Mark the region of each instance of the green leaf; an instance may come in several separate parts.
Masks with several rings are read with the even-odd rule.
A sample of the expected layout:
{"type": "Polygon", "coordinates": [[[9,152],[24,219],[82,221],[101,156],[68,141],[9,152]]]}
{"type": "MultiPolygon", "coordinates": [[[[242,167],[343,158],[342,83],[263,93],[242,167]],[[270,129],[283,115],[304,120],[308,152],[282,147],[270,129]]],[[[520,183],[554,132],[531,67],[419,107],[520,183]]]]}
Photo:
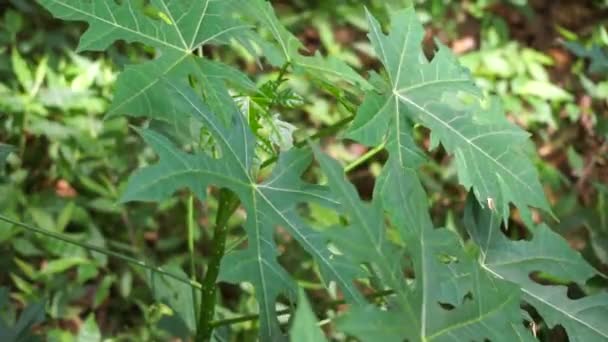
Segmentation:
{"type": "Polygon", "coordinates": [[[163,50],[179,52],[183,55],[189,54],[193,49],[210,42],[224,42],[231,36],[231,32],[243,29],[220,12],[231,1],[217,1],[207,0],[194,2],[182,0],[173,1],[159,0],[152,0],[152,4],[159,12],[164,14],[168,20],[163,20],[146,15],[132,0],[119,3],[111,1],[47,0],[38,1],[57,17],[66,20],[73,20],[85,21],[89,23],[89,29],[82,35],[78,51],[93,50],[99,51],[105,49],[118,40],[123,40],[127,42],[140,42],[163,50]]]}
{"type": "Polygon", "coordinates": [[[175,117],[188,118],[187,113],[178,112],[173,109],[166,100],[168,92],[164,79],[176,82],[187,80],[189,75],[194,76],[199,83],[207,83],[220,77],[227,79],[235,79],[238,85],[255,89],[250,82],[242,82],[247,78],[226,66],[218,67],[216,63],[207,62],[195,56],[193,52],[200,46],[211,44],[224,44],[233,39],[244,40],[249,36],[247,32],[250,26],[227,15],[232,5],[232,0],[220,1],[154,0],[150,2],[161,16],[155,18],[146,15],[133,1],[124,1],[119,4],[113,1],[96,0],[92,1],[68,0],[38,0],[59,19],[87,21],[90,27],[81,38],[79,50],[103,50],[116,41],[138,42],[157,48],[160,58],[139,65],[129,66],[120,75],[116,84],[116,92],[108,114],[110,116],[120,115],[145,116],[165,121],[173,125],[177,135],[182,134],[189,125],[187,120],[176,120],[175,117]]]}
{"type": "Polygon", "coordinates": [[[276,299],[281,293],[295,299],[295,285],[289,276],[276,260],[277,252],[273,237],[275,227],[280,226],[287,230],[318,263],[325,281],[336,281],[350,301],[362,301],[352,281],[360,272],[358,268],[343,262],[342,257],[331,253],[321,235],[304,223],[296,212],[297,204],[314,201],[333,206],[338,204],[323,188],[302,182],[300,176],[310,163],[311,155],[303,151],[293,149],[281,155],[273,173],[263,183],[258,183],[252,176],[255,141],[253,134],[239,112],[232,117],[229,129],[213,115],[195,92],[187,84],[171,85],[173,92],[169,97],[177,111],[194,114],[194,119],[203,124],[214,138],[222,156],[217,160],[204,153],[188,154],[180,151],[165,137],[148,129],[139,131],[145,140],[159,154],[160,160],[158,164],[138,171],[132,176],[123,195],[123,201],[159,201],[165,199],[181,188],[189,188],[201,199],[205,197],[207,187],[212,185],[229,189],[238,195],[248,214],[245,226],[249,243],[246,249],[233,252],[222,259],[220,279],[234,283],[248,281],[256,287],[256,297],[260,306],[262,338],[277,337],[280,333],[275,312],[276,299]]]}
{"type": "Polygon", "coordinates": [[[459,93],[467,93],[479,96],[480,92],[467,70],[461,67],[449,49],[439,43],[439,48],[430,62],[424,55],[421,46],[424,31],[412,8],[392,15],[393,28],[389,35],[384,34],[379,23],[368,13],[371,31],[369,36],[377,54],[385,67],[387,81],[376,76],[374,82],[381,93],[369,92],[347,136],[368,145],[377,145],[384,139],[388,139],[387,145],[391,158],[397,159],[402,166],[412,167],[419,163],[418,152],[411,141],[409,124],[402,117],[425,126],[431,129],[433,140],[441,142],[449,153],[455,155],[460,183],[468,188],[472,187],[480,202],[496,209],[505,216],[509,213],[509,203],[513,203],[522,210],[527,210],[527,206],[534,206],[550,212],[548,204],[533,164],[522,154],[520,146],[527,140],[528,134],[506,120],[500,106],[492,100],[487,109],[480,105],[457,106],[459,93]]]}
{"type": "Polygon", "coordinates": [[[252,0],[239,3],[239,7],[244,15],[249,18],[254,18],[260,26],[267,29],[272,36],[276,44],[270,44],[263,41],[259,42],[265,50],[264,53],[272,64],[276,66],[281,66],[292,61],[293,57],[298,54],[298,50],[304,47],[302,43],[290,32],[285,28],[277,17],[270,2],[265,0],[252,0]]]}
{"type": "Polygon", "coordinates": [[[290,331],[291,341],[294,342],[323,342],[327,340],[323,332],[319,327],[317,323],[317,320],[307,299],[304,291],[300,288],[298,296],[298,307],[295,313],[295,319],[292,327],[290,331]]]}
{"type": "Polygon", "coordinates": [[[534,96],[545,100],[556,101],[572,101],[574,96],[561,88],[547,81],[533,80],[524,80],[522,81],[514,81],[513,85],[514,93],[525,96],[534,96]]]}
{"type": "Polygon", "coordinates": [[[517,287],[505,281],[493,278],[477,265],[474,259],[464,253],[458,237],[455,233],[446,229],[433,229],[426,205],[421,199],[426,197],[415,173],[410,169],[403,169],[395,159],[388,165],[370,204],[360,200],[353,185],[346,180],[339,164],[327,156],[318,152],[316,154],[322,169],[328,178],[329,186],[342,204],[341,209],[350,221],[348,226],[330,230],[328,234],[331,240],[342,253],[356,265],[365,264],[378,276],[383,285],[395,290],[395,297],[388,301],[386,311],[372,305],[358,305],[338,321],[338,327],[364,341],[373,341],[380,337],[384,341],[432,341],[494,340],[499,341],[532,340],[531,334],[523,329],[520,307],[520,293],[517,287]],[[391,241],[384,223],[384,209],[388,213],[407,249],[400,246],[391,241]],[[412,285],[403,275],[406,257],[411,257],[415,279],[412,285]],[[395,191],[385,191],[384,187],[391,187],[395,191]]]}
{"type": "MultiPolygon", "coordinates": [[[[396,13],[391,20],[399,25],[386,36],[377,21],[368,14],[371,28],[370,39],[386,70],[367,81],[340,60],[299,54],[300,42],[281,25],[268,1],[191,0],[112,1],[38,0],[57,17],[88,22],[89,28],[81,39],[80,49],[101,50],[117,41],[138,42],[156,48],[157,59],[129,67],[120,75],[109,115],[127,115],[150,118],[149,128],[136,130],[158,155],[159,161],[134,173],[125,186],[121,201],[164,201],[180,189],[188,189],[203,201],[210,187],[226,189],[237,195],[246,213],[246,246],[223,257],[218,281],[253,283],[260,319],[260,341],[283,339],[276,312],[278,297],[294,303],[297,287],[293,278],[279,263],[274,231],[280,226],[315,260],[323,283],[336,285],[352,309],[337,320],[339,329],[362,340],[414,341],[529,340],[533,337],[522,324],[527,317],[520,309],[522,291],[510,280],[470,255],[456,231],[435,228],[429,216],[425,193],[414,169],[426,161],[413,136],[414,124],[429,127],[433,147],[440,143],[455,157],[461,184],[474,190],[477,199],[506,218],[511,202],[525,215],[529,205],[550,211],[532,163],[523,154],[522,147],[529,135],[506,120],[497,101],[479,101],[481,92],[446,47],[441,45],[430,62],[420,48],[424,32],[413,9],[396,13]],[[194,52],[205,44],[225,44],[237,42],[251,51],[261,50],[273,66],[291,66],[294,71],[331,83],[342,81],[367,93],[348,136],[366,144],[386,146],[391,155],[379,178],[371,203],[362,202],[338,163],[316,150],[317,158],[330,183],[326,186],[314,185],[301,180],[312,159],[311,151],[292,148],[281,153],[270,175],[258,172],[257,140],[230,91],[245,95],[259,92],[247,76],[225,65],[197,57],[194,52]],[[341,214],[337,227],[321,231],[313,229],[301,215],[304,204],[320,205],[341,214]],[[392,289],[395,294],[382,301],[382,307],[367,302],[358,290],[361,285],[378,290],[392,289]],[[203,131],[213,139],[213,151],[194,147],[189,154],[180,149],[180,145],[196,146],[203,131]],[[262,40],[250,28],[254,26],[269,32],[273,42],[262,40]],[[147,3],[145,13],[138,4],[147,3]]],[[[147,278],[156,300],[171,308],[173,315],[164,315],[159,326],[186,341],[196,331],[196,293],[154,272],[147,278]]],[[[293,331],[309,330],[301,338],[323,339],[302,293],[293,331]]],[[[555,318],[542,311],[549,321],[555,318]]]]}
{"type": "Polygon", "coordinates": [[[77,337],[77,342],[99,342],[103,339],[99,328],[96,321],[94,314],[90,314],[85,321],[80,330],[77,337]]]}
{"type": "Polygon", "coordinates": [[[15,47],[12,51],[11,58],[13,70],[23,90],[28,91],[33,87],[34,81],[34,77],[26,62],[15,47]]]}
{"type": "MultiPolygon", "coordinates": [[[[154,297],[157,302],[167,305],[173,312],[173,316],[164,316],[159,323],[160,327],[177,336],[186,339],[194,335],[196,328],[196,308],[197,298],[194,298],[192,288],[187,284],[178,281],[174,278],[170,277],[152,271],[148,271],[146,279],[154,297]]],[[[163,269],[183,279],[188,279],[187,275],[179,267],[172,265],[166,265],[163,269]]]]}
{"type": "Polygon", "coordinates": [[[19,12],[9,9],[4,12],[4,18],[3,25],[8,32],[13,36],[14,36],[22,30],[23,26],[23,16],[19,12]]]}
{"type": "MultiPolygon", "coordinates": [[[[32,327],[44,321],[45,317],[45,308],[44,303],[32,303],[23,309],[19,317],[13,326],[9,326],[9,323],[4,321],[4,314],[0,319],[0,340],[5,341],[15,341],[19,342],[24,341],[41,341],[40,337],[33,334],[32,327]]],[[[5,287],[0,287],[0,311],[5,313],[10,311],[9,304],[9,292],[5,287]]]]}
{"type": "Polygon", "coordinates": [[[469,200],[465,218],[466,228],[481,250],[480,265],[498,279],[505,279],[519,285],[522,290],[524,299],[535,308],[550,328],[560,324],[566,329],[570,341],[604,341],[608,339],[608,328],[605,323],[608,312],[608,293],[600,293],[573,300],[569,298],[567,286],[562,285],[543,285],[533,280],[532,276],[549,276],[563,284],[572,282],[583,285],[592,277],[598,274],[582,257],[579,253],[571,249],[566,241],[543,224],[533,231],[534,235],[531,241],[510,241],[499,229],[500,219],[492,212],[480,208],[469,200]]]}
{"type": "Polygon", "coordinates": [[[77,257],[71,258],[65,258],[49,261],[39,274],[41,275],[48,276],[59,273],[61,273],[73,267],[86,264],[91,263],[91,261],[83,258],[77,257]]]}

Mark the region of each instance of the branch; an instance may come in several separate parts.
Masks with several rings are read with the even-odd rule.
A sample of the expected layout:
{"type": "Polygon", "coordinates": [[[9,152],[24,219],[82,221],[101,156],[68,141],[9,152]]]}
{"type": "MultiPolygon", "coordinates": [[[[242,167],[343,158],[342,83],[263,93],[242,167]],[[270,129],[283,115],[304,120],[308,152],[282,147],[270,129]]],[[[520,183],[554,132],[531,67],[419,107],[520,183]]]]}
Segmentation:
{"type": "Polygon", "coordinates": [[[227,223],[240,204],[238,197],[228,189],[221,189],[218,200],[219,204],[214,231],[212,246],[212,254],[208,264],[206,273],[202,284],[200,309],[196,340],[201,342],[209,340],[213,331],[212,320],[214,316],[216,303],[216,294],[217,290],[216,283],[220,268],[221,261],[225,252],[227,232],[227,223]]]}
{"type": "Polygon", "coordinates": [[[86,243],[78,241],[67,236],[40,228],[11,219],[3,215],[0,215],[0,220],[28,230],[28,231],[48,237],[92,251],[130,263],[130,264],[144,268],[156,273],[170,277],[176,280],[189,285],[197,289],[202,289],[202,285],[195,281],[190,280],[163,270],[161,268],[149,265],[144,262],[134,258],[124,255],[120,253],[86,243]]]}
{"type": "Polygon", "coordinates": [[[377,154],[382,151],[385,147],[385,143],[383,143],[378,146],[370,150],[356,160],[347,165],[344,169],[344,173],[348,173],[367,161],[372,158],[377,154]]]}

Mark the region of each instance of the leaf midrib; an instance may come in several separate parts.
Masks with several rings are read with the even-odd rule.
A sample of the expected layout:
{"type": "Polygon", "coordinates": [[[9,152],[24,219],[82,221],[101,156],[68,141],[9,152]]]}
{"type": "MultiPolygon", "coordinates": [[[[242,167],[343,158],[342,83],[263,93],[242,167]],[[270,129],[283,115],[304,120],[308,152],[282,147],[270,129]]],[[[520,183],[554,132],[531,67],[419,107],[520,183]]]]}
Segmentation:
{"type": "Polygon", "coordinates": [[[495,306],[490,310],[475,317],[475,318],[449,326],[435,333],[430,336],[424,338],[424,340],[432,340],[446,333],[450,332],[450,330],[461,328],[469,325],[474,324],[483,320],[487,317],[492,315],[502,309],[508,304],[517,296],[517,292],[513,291],[510,295],[506,297],[504,301],[498,306],[495,306]]]}
{"type": "MultiPolygon", "coordinates": [[[[305,235],[302,234],[283,213],[275,206],[273,202],[268,199],[259,189],[256,185],[255,189],[257,193],[272,209],[283,221],[286,224],[290,227],[292,234],[297,235],[305,245],[309,247],[309,250],[314,251],[317,257],[331,270],[335,277],[339,280],[342,285],[348,284],[348,283],[333,266],[328,259],[319,252],[317,250],[314,246],[308,239],[305,235]]],[[[357,293],[350,287],[346,287],[348,288],[342,290],[346,290],[351,294],[351,298],[358,298],[357,293]]]]}
{"type": "Polygon", "coordinates": [[[512,172],[512,171],[486,152],[486,151],[465,136],[451,125],[438,117],[434,114],[425,108],[421,106],[406,96],[399,93],[395,91],[394,94],[406,103],[411,105],[415,107],[419,110],[425,113],[442,125],[451,131],[468,144],[491,161],[500,168],[506,172],[512,177],[525,187],[531,192],[535,192],[532,188],[516,174],[512,172]]]}

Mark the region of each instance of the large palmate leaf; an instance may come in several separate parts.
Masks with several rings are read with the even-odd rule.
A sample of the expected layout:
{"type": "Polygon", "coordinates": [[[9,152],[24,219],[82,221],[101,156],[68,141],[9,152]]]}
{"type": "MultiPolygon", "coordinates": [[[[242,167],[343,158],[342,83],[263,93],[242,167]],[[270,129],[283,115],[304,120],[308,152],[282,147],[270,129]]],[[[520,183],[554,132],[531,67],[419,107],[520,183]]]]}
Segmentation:
{"type": "Polygon", "coordinates": [[[183,57],[192,52],[195,48],[208,42],[225,40],[234,31],[240,29],[225,13],[220,11],[231,1],[218,1],[208,0],[198,1],[172,0],[153,0],[152,4],[160,14],[157,18],[146,15],[137,4],[142,2],[132,1],[125,1],[118,3],[114,1],[47,0],[38,1],[56,16],[62,19],[86,21],[90,26],[81,39],[79,50],[103,50],[117,40],[124,40],[128,42],[139,42],[168,51],[178,52],[183,57]]]}
{"type": "Polygon", "coordinates": [[[469,203],[465,219],[469,233],[481,250],[480,262],[482,267],[499,279],[506,279],[519,285],[523,291],[524,299],[535,308],[550,327],[561,325],[566,329],[570,341],[608,341],[608,327],[605,322],[608,315],[608,292],[575,299],[569,299],[568,288],[562,285],[543,285],[533,280],[534,276],[547,276],[562,283],[576,283],[582,285],[598,273],[576,251],[572,250],[564,239],[543,225],[534,231],[534,236],[531,241],[510,241],[499,229],[500,219],[491,212],[469,203]]]}
{"type": "Polygon", "coordinates": [[[275,313],[276,298],[283,294],[295,299],[295,286],[291,278],[276,260],[277,254],[273,237],[274,227],[280,226],[287,230],[316,260],[325,279],[339,284],[346,297],[353,302],[360,302],[362,297],[355,289],[353,281],[360,271],[344,261],[342,257],[331,254],[320,234],[308,227],[295,212],[296,206],[300,202],[316,201],[333,207],[337,204],[325,189],[307,184],[300,180],[300,174],[309,166],[311,154],[300,150],[293,150],[281,156],[273,173],[267,180],[259,184],[251,176],[254,153],[254,138],[241,113],[235,113],[230,124],[231,129],[227,129],[186,83],[179,86],[171,86],[173,90],[170,96],[178,110],[192,113],[213,135],[221,152],[221,158],[215,159],[204,153],[191,155],[180,151],[164,136],[149,130],[142,130],[141,134],[147,142],[158,153],[160,160],[158,164],[138,171],[131,178],[123,197],[124,201],[147,201],[162,200],[181,188],[189,188],[201,198],[205,197],[206,188],[211,185],[227,188],[237,194],[247,211],[246,229],[249,243],[247,248],[227,255],[222,261],[220,280],[232,282],[250,282],[256,287],[256,297],[260,306],[261,326],[261,337],[265,340],[277,339],[280,335],[275,313]]]}
{"type": "Polygon", "coordinates": [[[374,76],[374,83],[379,92],[369,92],[349,132],[349,137],[369,145],[376,145],[387,139],[388,152],[404,166],[415,166],[421,160],[409,134],[411,121],[430,127],[434,140],[440,141],[448,151],[456,157],[460,182],[468,188],[472,187],[479,201],[497,209],[506,216],[509,203],[513,203],[523,210],[532,205],[550,211],[533,165],[520,151],[519,147],[528,137],[527,133],[507,121],[495,104],[484,110],[481,105],[472,106],[475,110],[460,109],[455,105],[459,92],[480,95],[468,71],[461,67],[450,51],[441,44],[432,60],[428,61],[420,47],[424,32],[413,9],[397,12],[392,17],[392,30],[388,36],[384,34],[379,23],[369,14],[371,31],[369,37],[379,58],[385,67],[387,80],[374,76]]]}
{"type": "Polygon", "coordinates": [[[177,129],[172,136],[187,134],[189,129],[203,127],[212,135],[221,158],[215,159],[204,153],[184,154],[167,137],[152,130],[140,130],[141,135],[160,157],[159,163],[139,171],[133,175],[123,195],[123,201],[160,201],[170,196],[178,189],[189,188],[200,198],[205,198],[207,186],[225,187],[236,193],[247,211],[246,231],[249,239],[247,248],[227,255],[222,262],[220,280],[235,282],[249,281],[256,287],[256,295],[260,308],[261,336],[263,340],[278,339],[280,334],[275,312],[276,299],[281,293],[295,299],[294,281],[277,262],[273,233],[276,225],[286,229],[317,261],[324,280],[336,282],[350,301],[359,303],[363,298],[355,289],[353,280],[362,271],[330,252],[321,236],[306,225],[295,212],[297,203],[315,201],[333,206],[337,204],[325,189],[303,183],[299,177],[310,162],[310,153],[294,150],[281,156],[273,173],[265,182],[258,184],[252,175],[256,142],[254,136],[228,92],[226,85],[248,91],[255,91],[255,86],[242,74],[224,65],[195,57],[192,53],[196,48],[207,43],[225,43],[230,39],[245,40],[251,37],[247,25],[231,17],[233,5],[247,5],[245,1],[226,1],[152,0],[151,4],[157,12],[157,18],[148,17],[132,2],[57,0],[40,0],[42,4],[58,17],[70,20],[83,20],[89,23],[89,29],[81,39],[80,49],[103,49],[116,40],[139,42],[155,47],[161,57],[143,64],[129,67],[120,76],[110,114],[126,114],[163,120],[177,129]],[[197,93],[199,89],[203,94],[204,102],[197,93]]]}
{"type": "Polygon", "coordinates": [[[139,65],[130,66],[118,77],[115,95],[108,115],[122,115],[145,116],[166,121],[175,125],[175,129],[181,131],[189,126],[187,113],[176,112],[166,100],[168,91],[161,79],[167,79],[175,82],[193,75],[200,83],[209,84],[205,95],[212,98],[217,95],[212,89],[223,88],[224,81],[230,80],[233,86],[239,86],[248,91],[255,91],[254,85],[237,71],[225,66],[198,58],[193,52],[199,47],[206,44],[224,44],[233,39],[243,41],[250,37],[248,31],[249,25],[231,17],[232,0],[219,1],[213,0],[190,1],[186,0],[152,0],[151,4],[157,13],[155,17],[145,14],[141,7],[134,1],[123,1],[119,4],[113,1],[97,0],[90,1],[72,0],[40,0],[39,2],[61,19],[87,21],[90,27],[81,38],[79,50],[103,50],[116,41],[138,42],[157,48],[159,58],[139,65]]]}
{"type": "MultiPolygon", "coordinates": [[[[431,61],[425,57],[420,46],[424,32],[412,9],[393,14],[393,31],[386,36],[377,21],[369,15],[372,43],[387,72],[373,75],[368,82],[341,61],[300,54],[301,43],[281,25],[267,0],[161,0],[141,1],[72,0],[38,0],[59,18],[89,22],[89,28],[82,38],[80,49],[102,50],[118,40],[142,43],[157,49],[156,59],[127,68],[120,76],[110,115],[124,114],[152,119],[149,127],[161,128],[163,133],[149,128],[137,130],[158,155],[158,162],[134,173],[126,186],[122,201],[162,201],[185,187],[204,200],[209,187],[225,188],[237,195],[247,214],[245,229],[248,240],[245,248],[231,252],[222,260],[219,281],[253,283],[259,308],[261,341],[284,339],[276,317],[277,299],[283,297],[294,303],[297,294],[295,281],[279,263],[273,234],[278,226],[286,231],[314,258],[324,282],[335,282],[352,309],[337,321],[339,329],[362,340],[413,341],[507,341],[532,339],[532,334],[524,328],[520,305],[522,298],[535,306],[549,325],[562,324],[578,340],[599,340],[607,335],[599,320],[606,313],[605,295],[569,300],[562,286],[545,287],[531,280],[530,274],[539,270],[561,280],[582,283],[596,273],[545,229],[538,230],[532,242],[513,242],[498,233],[494,222],[506,217],[511,202],[524,211],[531,205],[550,211],[532,164],[520,151],[528,135],[505,119],[498,102],[470,100],[481,95],[467,71],[461,67],[447,48],[440,46],[431,61]],[[197,57],[193,52],[204,44],[223,44],[236,41],[255,52],[259,47],[273,66],[286,66],[329,82],[343,81],[367,93],[348,136],[368,145],[385,144],[391,155],[378,180],[372,203],[363,202],[337,162],[316,150],[317,158],[330,183],[326,186],[311,185],[301,179],[313,156],[309,150],[292,149],[281,154],[270,176],[258,181],[255,136],[228,89],[246,93],[257,92],[256,87],[245,75],[225,65],[197,57]],[[434,228],[415,169],[425,160],[411,133],[415,123],[430,128],[433,142],[440,143],[455,157],[461,184],[473,189],[479,202],[497,211],[487,221],[474,220],[469,232],[482,251],[481,263],[469,255],[456,231],[434,228]],[[345,225],[317,232],[301,216],[301,205],[312,201],[342,213],[345,225]],[[357,284],[395,292],[379,307],[365,301],[353,281],[364,278],[370,281],[357,284]],[[185,141],[194,146],[201,133],[209,133],[213,141],[213,154],[195,148],[190,154],[177,147],[185,141]],[[273,42],[264,41],[251,30],[252,26],[269,32],[273,42]],[[577,269],[569,270],[567,260],[577,269]],[[145,13],[138,3],[148,6],[145,13]]],[[[150,282],[162,286],[156,296],[179,315],[163,322],[185,340],[195,329],[195,296],[183,288],[175,289],[161,278],[150,282]]],[[[314,316],[301,294],[293,332],[309,331],[308,340],[322,340],[322,332],[313,326],[314,316]]]]}
{"type": "Polygon", "coordinates": [[[493,278],[477,265],[473,259],[464,253],[458,237],[455,233],[446,229],[433,229],[424,201],[425,195],[414,172],[409,169],[404,169],[395,161],[385,167],[390,170],[381,180],[372,203],[365,203],[360,200],[353,185],[345,180],[342,169],[336,162],[321,153],[317,154],[321,167],[328,178],[330,187],[342,204],[341,209],[351,222],[347,227],[329,231],[330,240],[355,264],[367,264],[384,285],[394,290],[396,295],[388,304],[387,311],[371,305],[360,305],[355,307],[340,320],[338,325],[340,329],[364,341],[433,341],[503,341],[528,340],[533,337],[522,325],[523,320],[520,309],[520,293],[517,287],[505,281],[493,278]],[[384,227],[383,208],[387,210],[406,249],[397,245],[390,240],[384,227]],[[412,262],[415,279],[411,286],[403,274],[406,258],[406,250],[412,262]],[[398,190],[390,197],[381,198],[382,188],[389,186],[398,190]]]}

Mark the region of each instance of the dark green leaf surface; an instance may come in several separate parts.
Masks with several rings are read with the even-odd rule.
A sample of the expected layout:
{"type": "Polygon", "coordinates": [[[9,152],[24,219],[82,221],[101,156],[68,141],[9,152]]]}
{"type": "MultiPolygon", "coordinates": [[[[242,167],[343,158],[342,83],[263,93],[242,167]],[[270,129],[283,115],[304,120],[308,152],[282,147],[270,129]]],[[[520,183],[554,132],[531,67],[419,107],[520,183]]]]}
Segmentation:
{"type": "MultiPolygon", "coordinates": [[[[128,0],[120,4],[104,1],[44,0],[39,1],[56,16],[68,20],[80,20],[89,22],[89,28],[81,39],[80,50],[90,49],[97,50],[106,48],[115,41],[140,42],[158,49],[160,57],[144,64],[129,67],[120,76],[110,115],[126,114],[162,120],[174,126],[176,135],[182,134],[194,121],[205,127],[214,138],[221,155],[217,160],[203,153],[192,155],[181,152],[168,138],[151,130],[140,130],[141,135],[160,157],[159,164],[138,171],[132,177],[123,195],[122,201],[159,201],[169,197],[178,189],[189,188],[202,199],[209,185],[229,188],[238,195],[248,214],[246,228],[249,241],[247,248],[228,255],[223,259],[220,277],[222,281],[239,282],[248,281],[255,285],[261,316],[261,336],[264,340],[277,339],[281,335],[275,313],[276,299],[281,293],[295,300],[295,286],[293,280],[278,263],[273,231],[279,225],[287,230],[317,261],[325,281],[336,281],[351,301],[361,301],[361,296],[355,289],[352,279],[360,274],[359,269],[341,261],[342,257],[331,254],[320,235],[304,223],[294,211],[298,203],[313,201],[336,204],[325,189],[303,183],[299,176],[309,164],[311,154],[296,150],[282,155],[274,172],[266,182],[259,184],[252,177],[255,139],[229,94],[225,84],[248,91],[256,91],[251,82],[237,71],[218,63],[210,62],[195,57],[192,52],[200,46],[210,43],[225,43],[232,39],[244,40],[250,37],[249,26],[227,15],[234,4],[230,1],[177,1],[154,0],[151,4],[162,14],[162,18],[150,18],[128,0]],[[192,76],[204,86],[205,103],[188,83],[188,76],[192,76]]],[[[238,1],[241,6],[249,3],[238,1]]]]}
{"type": "MultiPolygon", "coordinates": [[[[173,278],[149,271],[146,280],[156,301],[164,304],[173,310],[174,315],[170,316],[163,316],[159,324],[167,330],[180,337],[187,338],[193,334],[196,330],[196,298],[193,297],[193,292],[190,286],[181,282],[177,281],[173,278]]],[[[166,265],[163,269],[183,279],[188,279],[187,275],[179,267],[172,265],[166,265]]]]}
{"type": "Polygon", "coordinates": [[[410,137],[410,120],[430,128],[434,141],[440,141],[448,151],[456,157],[460,183],[468,188],[472,187],[479,201],[484,204],[497,209],[505,217],[508,213],[509,202],[526,211],[529,205],[550,211],[534,166],[521,152],[519,146],[527,140],[528,134],[506,120],[499,106],[492,102],[487,109],[477,106],[469,106],[464,110],[453,105],[458,94],[465,93],[479,96],[480,92],[467,70],[461,67],[449,49],[439,43],[439,48],[431,62],[424,56],[421,45],[424,31],[413,9],[396,12],[392,17],[392,29],[389,35],[384,34],[380,25],[372,16],[368,15],[371,28],[369,37],[379,58],[385,66],[387,81],[375,76],[374,84],[379,84],[380,93],[369,92],[349,132],[349,137],[368,145],[378,145],[383,139],[387,139],[387,145],[392,158],[396,158],[403,167],[415,166],[420,162],[417,150],[410,137]]]}
{"type": "Polygon", "coordinates": [[[608,315],[608,293],[601,293],[574,300],[569,298],[567,286],[558,285],[542,285],[532,279],[533,275],[547,275],[567,284],[572,282],[583,285],[597,273],[582,257],[579,253],[571,249],[565,240],[544,225],[537,228],[531,241],[510,241],[499,229],[500,219],[488,211],[482,210],[469,203],[466,219],[468,231],[481,250],[480,262],[482,267],[499,279],[505,279],[517,284],[521,287],[525,300],[535,307],[549,326],[562,325],[568,333],[570,341],[606,341],[608,337],[608,327],[605,322],[608,315]]]}
{"type": "Polygon", "coordinates": [[[380,336],[383,341],[451,341],[482,340],[501,341],[530,340],[533,336],[523,328],[520,307],[520,292],[517,287],[505,281],[494,278],[478,266],[474,259],[464,253],[455,233],[446,229],[433,229],[427,207],[420,199],[426,197],[415,173],[410,169],[403,169],[396,160],[389,164],[372,203],[365,203],[360,200],[354,186],[346,180],[339,164],[321,153],[316,153],[321,167],[328,178],[330,187],[342,204],[343,213],[351,220],[347,228],[335,229],[329,233],[331,241],[355,264],[369,264],[385,286],[395,290],[396,296],[389,302],[387,311],[368,305],[355,307],[339,321],[339,327],[364,341],[373,341],[380,336]],[[407,249],[397,246],[388,239],[383,220],[383,207],[389,215],[407,249]],[[413,284],[409,284],[402,271],[407,256],[411,257],[416,277],[413,284]],[[381,188],[388,186],[396,190],[388,192],[381,188]],[[391,194],[381,199],[380,194],[391,194]]]}
{"type": "MultiPolygon", "coordinates": [[[[244,226],[248,240],[245,248],[232,251],[222,259],[219,281],[253,284],[259,309],[261,341],[284,340],[276,315],[278,297],[295,303],[297,295],[297,283],[278,261],[274,232],[278,226],[288,232],[315,261],[325,285],[337,284],[350,309],[336,320],[338,329],[363,341],[526,341],[534,339],[523,323],[526,319],[520,307],[523,299],[535,307],[549,326],[563,325],[572,341],[599,341],[607,339],[608,296],[599,294],[575,300],[568,298],[565,287],[541,285],[530,278],[540,272],[564,283],[583,284],[597,273],[561,239],[544,226],[536,230],[531,241],[509,241],[500,231],[497,224],[508,217],[510,203],[518,207],[525,218],[529,205],[551,212],[533,165],[521,150],[529,135],[506,119],[498,100],[479,100],[481,93],[470,76],[447,48],[441,45],[429,61],[421,47],[424,31],[413,9],[393,13],[391,34],[385,34],[377,20],[368,14],[371,30],[369,37],[385,71],[366,80],[338,59],[301,55],[302,45],[279,21],[267,0],[152,0],[145,12],[133,1],[38,0],[58,18],[86,21],[90,26],[81,39],[80,50],[102,50],[117,41],[138,42],[157,49],[156,59],[126,68],[119,78],[109,115],[128,115],[152,119],[148,128],[136,130],[159,157],[159,162],[134,172],[124,190],[122,201],[164,201],[180,189],[188,189],[204,200],[210,187],[227,189],[237,195],[247,216],[244,226]],[[236,42],[252,51],[260,50],[269,62],[329,83],[343,82],[366,95],[347,136],[364,144],[386,146],[390,157],[377,180],[372,202],[363,202],[338,163],[316,149],[315,154],[329,185],[314,185],[301,180],[314,154],[307,150],[293,148],[280,154],[271,174],[263,179],[257,173],[256,138],[230,91],[247,94],[258,93],[255,83],[236,69],[194,55],[199,46],[236,42]],[[412,135],[415,124],[430,128],[433,147],[440,142],[455,159],[461,185],[472,189],[479,203],[494,210],[485,216],[475,213],[468,216],[469,234],[482,253],[478,262],[456,231],[433,227],[425,194],[415,170],[427,160],[412,135]],[[314,229],[301,215],[303,205],[314,202],[339,213],[345,224],[322,231],[314,229]],[[196,144],[202,130],[212,138],[214,152],[198,150],[186,154],[178,143],[196,144]],[[377,303],[367,302],[359,291],[362,286],[380,291],[391,289],[395,294],[377,303]]],[[[196,331],[196,294],[162,276],[148,278],[156,300],[169,306],[177,315],[163,318],[160,326],[186,340],[196,331]]],[[[325,339],[303,293],[299,295],[292,340],[317,341],[325,339]]],[[[0,144],[0,165],[10,150],[0,144]]]]}
{"type": "Polygon", "coordinates": [[[208,129],[215,139],[222,155],[221,159],[215,159],[203,153],[192,155],[180,151],[166,138],[150,130],[144,130],[140,132],[150,146],[158,153],[160,160],[158,164],[138,171],[132,177],[123,196],[124,201],[147,201],[162,200],[182,188],[189,188],[201,198],[205,198],[206,188],[211,185],[228,188],[238,195],[248,213],[246,227],[249,243],[247,248],[227,255],[222,262],[220,280],[236,283],[246,281],[254,284],[261,314],[262,334],[266,338],[280,336],[275,313],[276,298],[280,293],[295,299],[295,286],[292,279],[276,261],[277,253],[273,237],[274,228],[281,225],[317,260],[326,281],[336,281],[349,299],[360,302],[361,296],[354,288],[353,279],[359,272],[357,268],[342,262],[341,257],[331,254],[324,241],[318,233],[304,223],[294,211],[296,204],[315,201],[335,206],[336,202],[325,189],[307,184],[300,180],[300,175],[310,163],[310,153],[294,149],[282,155],[272,175],[260,185],[250,175],[253,161],[255,141],[252,133],[239,112],[233,116],[229,131],[209,110],[189,86],[173,87],[172,100],[177,109],[192,113],[208,129]]]}

